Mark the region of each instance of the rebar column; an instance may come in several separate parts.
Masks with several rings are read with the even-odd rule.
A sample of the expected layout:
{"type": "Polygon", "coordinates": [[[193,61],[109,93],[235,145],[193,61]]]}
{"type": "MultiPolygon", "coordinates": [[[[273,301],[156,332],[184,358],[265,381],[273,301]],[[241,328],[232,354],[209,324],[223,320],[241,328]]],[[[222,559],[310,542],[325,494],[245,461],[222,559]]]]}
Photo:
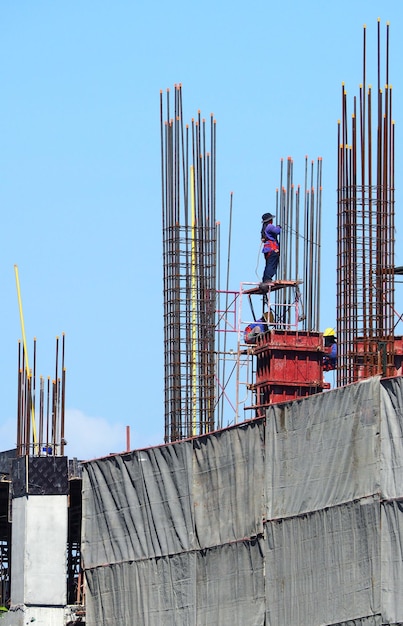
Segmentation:
{"type": "Polygon", "coordinates": [[[171,105],[169,89],[165,99],[160,92],[163,251],[164,344],[165,442],[173,441],[209,432],[214,429],[215,386],[215,343],[217,236],[215,188],[216,184],[216,125],[212,115],[209,129],[199,110],[196,120],[192,119],[191,128],[183,123],[181,85],[175,85],[174,94],[173,117],[171,117],[171,105]]]}
{"type": "Polygon", "coordinates": [[[388,376],[394,374],[394,150],[394,124],[392,118],[392,89],[389,83],[389,23],[386,28],[385,90],[381,89],[381,45],[380,22],[378,19],[378,36],[377,57],[378,85],[374,106],[371,86],[366,93],[366,26],[363,32],[363,81],[360,87],[359,101],[354,97],[350,127],[347,112],[347,92],[342,84],[342,117],[338,124],[338,183],[337,187],[338,217],[337,274],[337,328],[338,350],[337,384],[344,385],[377,374],[388,376]]]}

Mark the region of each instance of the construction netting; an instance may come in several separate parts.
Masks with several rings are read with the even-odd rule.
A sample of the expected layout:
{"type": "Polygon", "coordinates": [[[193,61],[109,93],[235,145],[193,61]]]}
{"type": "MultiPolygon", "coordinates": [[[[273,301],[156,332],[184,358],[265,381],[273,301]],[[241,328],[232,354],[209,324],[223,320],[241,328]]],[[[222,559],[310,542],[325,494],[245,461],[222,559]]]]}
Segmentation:
{"type": "Polygon", "coordinates": [[[87,625],[92,626],[174,625],[205,626],[376,626],[403,623],[403,378],[381,381],[378,377],[301,400],[269,407],[265,418],[253,420],[197,438],[93,461],[84,465],[82,549],[87,589],[87,625]]]}

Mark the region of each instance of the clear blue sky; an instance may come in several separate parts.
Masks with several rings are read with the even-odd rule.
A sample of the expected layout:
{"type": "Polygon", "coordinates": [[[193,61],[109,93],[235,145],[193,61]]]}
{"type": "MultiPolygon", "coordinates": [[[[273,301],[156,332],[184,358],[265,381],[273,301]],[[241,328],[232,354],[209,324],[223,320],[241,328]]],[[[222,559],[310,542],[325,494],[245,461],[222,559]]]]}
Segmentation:
{"type": "MultiPolygon", "coordinates": [[[[394,118],[396,122],[397,233],[396,264],[402,264],[399,171],[402,164],[403,84],[400,67],[403,56],[403,4],[396,0],[352,0],[273,3],[261,0],[247,4],[236,1],[194,3],[136,2],[125,0],[72,2],[25,0],[0,5],[0,197],[1,217],[0,274],[2,311],[0,377],[1,385],[0,450],[14,447],[16,435],[17,343],[21,335],[13,264],[18,264],[29,350],[37,337],[38,373],[53,376],[56,334],[66,333],[68,455],[89,458],[125,449],[125,427],[130,424],[132,448],[163,442],[163,354],[162,261],[159,92],[182,82],[185,122],[189,122],[199,109],[207,119],[212,111],[217,121],[217,216],[226,232],[230,192],[234,193],[231,275],[231,287],[237,289],[241,281],[255,280],[260,216],[274,205],[281,156],[295,158],[295,182],[303,184],[304,157],[323,157],[323,202],[322,313],[323,326],[335,325],[337,121],[341,114],[341,84],[344,80],[349,95],[357,94],[362,75],[362,26],[367,25],[368,83],[376,84],[376,35],[379,16],[384,36],[386,21],[390,21],[390,72],[394,93],[394,118]]],[[[398,287],[396,302],[402,312],[403,300],[398,287]]]]}

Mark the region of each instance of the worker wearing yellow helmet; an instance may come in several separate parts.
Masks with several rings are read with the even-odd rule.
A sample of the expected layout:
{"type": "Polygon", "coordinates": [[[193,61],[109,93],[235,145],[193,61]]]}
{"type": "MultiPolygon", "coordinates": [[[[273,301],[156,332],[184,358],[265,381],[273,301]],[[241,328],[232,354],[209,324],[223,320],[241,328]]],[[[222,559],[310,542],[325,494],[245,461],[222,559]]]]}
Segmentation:
{"type": "Polygon", "coordinates": [[[323,366],[325,371],[332,370],[336,368],[337,358],[337,347],[336,340],[335,329],[330,327],[325,329],[323,333],[325,350],[326,353],[323,359],[323,366]]]}

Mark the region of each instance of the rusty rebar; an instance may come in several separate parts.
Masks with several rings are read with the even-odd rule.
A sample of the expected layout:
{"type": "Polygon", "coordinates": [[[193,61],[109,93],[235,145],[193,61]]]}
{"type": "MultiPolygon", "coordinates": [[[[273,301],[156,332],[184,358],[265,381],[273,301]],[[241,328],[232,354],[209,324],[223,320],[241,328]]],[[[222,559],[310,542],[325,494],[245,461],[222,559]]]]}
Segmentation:
{"type": "Polygon", "coordinates": [[[181,85],[175,85],[173,115],[171,120],[170,94],[168,90],[165,104],[160,92],[162,199],[164,320],[165,441],[171,441],[211,431],[215,424],[215,390],[216,386],[214,345],[217,249],[217,227],[215,218],[216,144],[216,124],[211,115],[209,130],[200,110],[192,120],[190,129],[183,124],[183,102],[181,85]],[[191,201],[194,197],[194,208],[191,201]]]}
{"type": "Polygon", "coordinates": [[[381,87],[381,39],[380,22],[378,19],[377,34],[377,90],[374,110],[371,86],[366,95],[367,69],[366,26],[363,31],[363,81],[360,87],[359,107],[354,97],[351,121],[351,141],[348,140],[347,93],[342,86],[342,119],[338,126],[338,188],[337,192],[338,214],[337,280],[337,321],[338,355],[337,384],[347,384],[375,374],[390,375],[394,373],[394,349],[393,330],[394,308],[394,131],[392,119],[392,95],[389,83],[389,24],[386,33],[385,71],[386,83],[383,91],[381,87]]]}
{"type": "Polygon", "coordinates": [[[35,337],[33,347],[33,368],[30,372],[26,371],[24,356],[21,341],[18,342],[18,375],[17,410],[17,456],[33,456],[50,455],[57,456],[64,453],[65,404],[66,400],[65,391],[66,378],[64,365],[65,345],[65,338],[63,332],[62,355],[60,360],[59,347],[59,338],[56,339],[56,349],[55,376],[58,376],[61,361],[63,373],[61,378],[55,378],[52,388],[53,395],[50,394],[50,377],[48,381],[47,395],[45,399],[45,387],[43,377],[39,376],[39,402],[37,395],[37,343],[35,337]],[[36,423],[36,441],[33,432],[32,423],[36,423]]]}

